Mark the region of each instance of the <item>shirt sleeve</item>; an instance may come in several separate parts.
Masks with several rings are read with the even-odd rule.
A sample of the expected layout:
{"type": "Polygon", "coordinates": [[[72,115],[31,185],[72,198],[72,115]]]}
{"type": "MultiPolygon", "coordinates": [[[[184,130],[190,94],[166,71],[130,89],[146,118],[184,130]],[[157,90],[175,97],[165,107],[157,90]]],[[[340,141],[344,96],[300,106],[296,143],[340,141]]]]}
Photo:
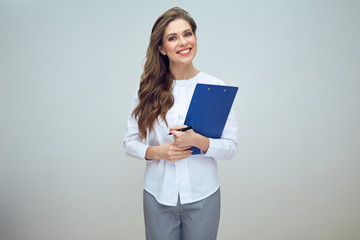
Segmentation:
{"type": "Polygon", "coordinates": [[[231,109],[221,137],[222,138],[218,139],[209,138],[209,147],[207,151],[204,155],[204,156],[211,157],[217,160],[227,160],[233,158],[237,151],[238,146],[237,131],[237,124],[235,114],[235,110],[231,109]]]}
{"type": "Polygon", "coordinates": [[[123,146],[126,154],[135,158],[142,160],[146,160],[145,157],[146,152],[149,145],[142,140],[141,139],[139,133],[138,123],[134,116],[132,114],[133,111],[137,105],[139,101],[137,95],[136,95],[134,99],[134,102],[128,117],[127,122],[127,129],[124,137],[123,146]]]}

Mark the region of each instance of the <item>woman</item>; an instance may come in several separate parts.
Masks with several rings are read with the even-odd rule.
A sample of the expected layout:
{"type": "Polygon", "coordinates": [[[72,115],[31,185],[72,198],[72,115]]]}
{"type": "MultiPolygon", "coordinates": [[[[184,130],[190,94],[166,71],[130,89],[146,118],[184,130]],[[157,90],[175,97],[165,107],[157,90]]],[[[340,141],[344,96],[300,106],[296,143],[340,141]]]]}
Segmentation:
{"type": "Polygon", "coordinates": [[[183,125],[196,83],[202,83],[223,85],[224,82],[196,69],[192,63],[197,51],[196,24],[190,15],[183,9],[177,7],[168,10],[157,19],[152,29],[150,41],[146,55],[146,60],[138,91],[134,103],[133,109],[128,119],[128,126],[124,141],[124,147],[127,154],[136,158],[146,160],[146,166],[143,197],[146,239],[151,240],[205,240],[216,239],[220,215],[220,194],[216,163],[216,159],[229,159],[233,157],[237,148],[237,128],[234,111],[230,111],[221,139],[210,139],[191,130],[183,132],[177,130],[187,126],[183,125]],[[191,155],[190,146],[195,146],[202,150],[200,155],[191,155]]]}

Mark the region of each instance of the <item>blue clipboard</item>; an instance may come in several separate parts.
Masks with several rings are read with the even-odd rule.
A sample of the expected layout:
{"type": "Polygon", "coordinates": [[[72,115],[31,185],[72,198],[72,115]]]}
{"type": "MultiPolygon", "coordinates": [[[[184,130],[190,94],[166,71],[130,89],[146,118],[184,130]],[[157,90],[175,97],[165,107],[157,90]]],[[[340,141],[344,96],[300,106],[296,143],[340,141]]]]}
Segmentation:
{"type": "MultiPolygon", "coordinates": [[[[238,87],[221,85],[200,84],[198,83],[195,88],[189,107],[184,124],[188,126],[193,126],[193,130],[198,133],[209,138],[213,138],[217,139],[221,138],[225,125],[238,89],[238,87]]],[[[192,146],[193,154],[200,154],[201,150],[192,146]]]]}

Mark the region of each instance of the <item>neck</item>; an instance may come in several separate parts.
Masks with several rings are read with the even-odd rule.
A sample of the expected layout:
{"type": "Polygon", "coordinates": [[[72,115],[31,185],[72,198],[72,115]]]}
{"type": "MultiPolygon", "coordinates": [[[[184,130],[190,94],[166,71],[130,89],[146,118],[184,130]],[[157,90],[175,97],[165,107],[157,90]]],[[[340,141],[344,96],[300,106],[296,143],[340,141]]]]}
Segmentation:
{"type": "Polygon", "coordinates": [[[194,64],[186,65],[182,65],[172,66],[171,63],[169,67],[171,73],[174,78],[174,80],[187,80],[192,78],[198,74],[200,72],[192,65],[194,64]]]}

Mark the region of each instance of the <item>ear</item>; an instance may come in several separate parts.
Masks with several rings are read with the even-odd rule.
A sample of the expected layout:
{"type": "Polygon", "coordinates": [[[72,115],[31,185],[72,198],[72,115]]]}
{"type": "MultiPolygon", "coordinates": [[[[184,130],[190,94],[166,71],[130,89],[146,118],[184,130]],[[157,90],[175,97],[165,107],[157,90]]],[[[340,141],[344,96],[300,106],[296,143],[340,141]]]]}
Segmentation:
{"type": "Polygon", "coordinates": [[[166,53],[161,46],[159,46],[159,50],[161,54],[165,56],[166,54],[166,53]]]}

